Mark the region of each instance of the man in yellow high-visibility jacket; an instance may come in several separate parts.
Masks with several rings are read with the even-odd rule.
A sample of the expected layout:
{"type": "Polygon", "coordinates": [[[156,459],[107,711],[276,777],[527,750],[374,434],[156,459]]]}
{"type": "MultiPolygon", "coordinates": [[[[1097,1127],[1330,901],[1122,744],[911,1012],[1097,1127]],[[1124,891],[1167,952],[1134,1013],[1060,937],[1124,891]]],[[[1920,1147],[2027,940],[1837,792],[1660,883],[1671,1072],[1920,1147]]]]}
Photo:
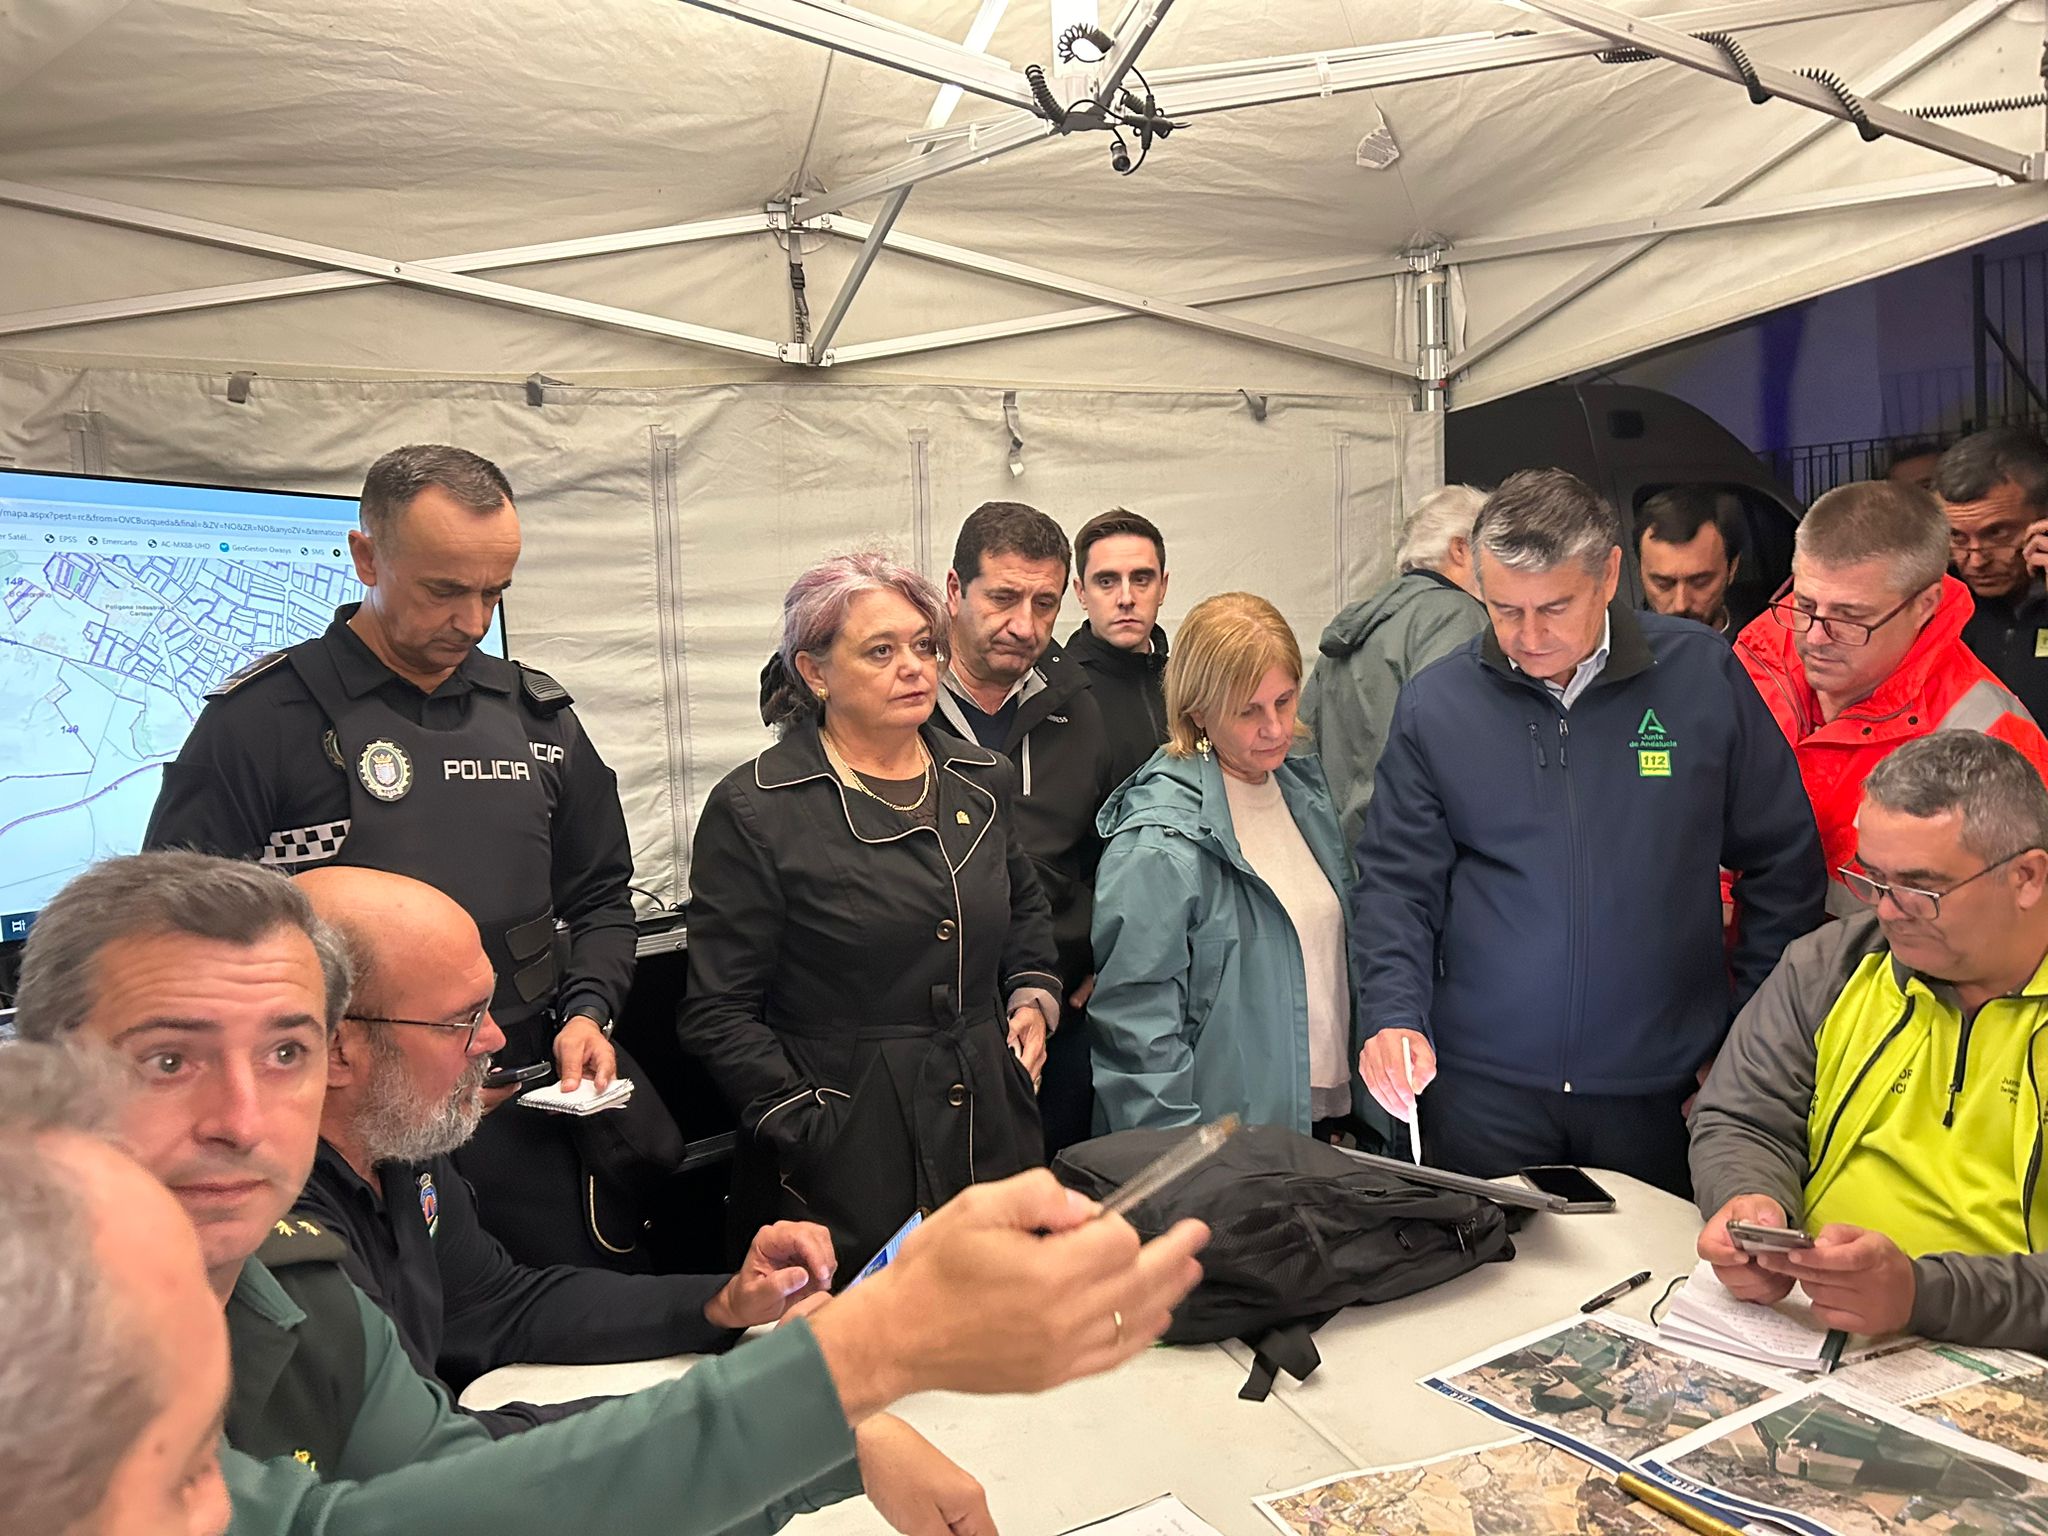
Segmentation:
{"type": "Polygon", "coordinates": [[[2048,788],[2014,748],[1976,732],[1942,731],[1901,746],[1868,776],[1858,817],[1857,861],[1841,871],[1846,887],[1873,911],[1825,927],[1794,944],[1737,1021],[1700,1096],[1692,1124],[1690,1166],[1706,1224],[1697,1249],[1735,1295],[1773,1302],[1799,1283],[1827,1325],[1875,1335],[1905,1329],[1940,1340],[2032,1349],[2048,1346],[2048,1202],[2043,1199],[2044,1084],[2048,1084],[2048,788]],[[1746,1256],[1727,1237],[1729,1219],[1806,1228],[1814,1248],[1746,1256]]]}

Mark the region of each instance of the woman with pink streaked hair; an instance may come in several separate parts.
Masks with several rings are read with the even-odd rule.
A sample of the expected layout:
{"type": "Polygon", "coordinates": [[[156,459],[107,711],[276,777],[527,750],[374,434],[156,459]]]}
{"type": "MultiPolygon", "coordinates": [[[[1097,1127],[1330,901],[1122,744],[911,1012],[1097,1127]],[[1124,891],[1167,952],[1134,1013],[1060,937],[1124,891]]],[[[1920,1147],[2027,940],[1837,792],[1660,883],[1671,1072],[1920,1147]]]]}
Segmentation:
{"type": "Polygon", "coordinates": [[[741,1116],[733,1215],[742,1235],[764,1220],[808,1218],[832,1229],[842,1277],[861,1266],[914,1211],[929,1211],[969,1183],[1006,1176],[1043,1160],[1035,1090],[1060,1006],[1049,910],[1010,819],[1014,772],[1006,759],[930,726],[948,627],[942,595],[921,575],[878,552],[833,557],[802,573],[784,598],[782,643],[764,674],[763,713],[781,739],[715,787],[699,820],[691,868],[690,981],[678,1024],[684,1046],[704,1060],[741,1116]]]}

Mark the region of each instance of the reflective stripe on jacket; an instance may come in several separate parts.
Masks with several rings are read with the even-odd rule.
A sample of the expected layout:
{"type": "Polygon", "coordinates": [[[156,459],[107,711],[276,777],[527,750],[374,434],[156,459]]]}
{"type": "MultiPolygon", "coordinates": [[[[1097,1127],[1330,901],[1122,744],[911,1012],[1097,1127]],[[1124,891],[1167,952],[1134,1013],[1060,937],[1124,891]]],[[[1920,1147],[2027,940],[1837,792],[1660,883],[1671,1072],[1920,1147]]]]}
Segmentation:
{"type": "Polygon", "coordinates": [[[1813,808],[1831,881],[1829,910],[1838,916],[1859,910],[1841,889],[1833,873],[1855,856],[1854,822],[1864,780],[1879,761],[1903,743],[1942,729],[1973,729],[2014,745],[2048,780],[2048,740],[2019,702],[1959,638],[1974,609],[1968,590],[1954,577],[1943,577],[1941,604],[1897,668],[1870,696],[1831,721],[1823,721],[1820,700],[1807,681],[1790,632],[1767,612],[1742,631],[1735,651],[1797,756],[1801,778],[1813,808]]]}

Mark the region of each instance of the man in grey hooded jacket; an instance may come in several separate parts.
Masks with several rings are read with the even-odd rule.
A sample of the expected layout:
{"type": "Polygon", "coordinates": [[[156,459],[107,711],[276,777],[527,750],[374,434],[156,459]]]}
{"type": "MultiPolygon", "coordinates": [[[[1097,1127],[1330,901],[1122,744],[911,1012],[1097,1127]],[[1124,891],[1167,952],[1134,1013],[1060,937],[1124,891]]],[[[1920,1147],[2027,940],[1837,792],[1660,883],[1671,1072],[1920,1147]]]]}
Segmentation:
{"type": "Polygon", "coordinates": [[[1487,616],[1476,596],[1469,539],[1485,494],[1471,486],[1450,484],[1421,499],[1407,521],[1398,555],[1399,573],[1393,582],[1341,611],[1322,633],[1319,658],[1302,697],[1301,718],[1311,729],[1336,803],[1346,848],[1355,850],[1398,691],[1417,671],[1460,647],[1487,628],[1487,616]]]}

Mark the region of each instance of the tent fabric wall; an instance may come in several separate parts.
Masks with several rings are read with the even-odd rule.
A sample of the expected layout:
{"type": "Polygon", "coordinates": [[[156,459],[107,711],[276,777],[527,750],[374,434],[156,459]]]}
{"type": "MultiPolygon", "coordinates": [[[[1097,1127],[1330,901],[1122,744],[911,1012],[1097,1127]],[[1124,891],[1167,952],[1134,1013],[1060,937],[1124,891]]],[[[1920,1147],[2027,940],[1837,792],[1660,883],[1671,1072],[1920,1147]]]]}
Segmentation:
{"type": "MultiPolygon", "coordinates": [[[[1124,502],[1152,516],[1167,533],[1173,582],[1168,623],[1204,594],[1236,587],[1269,596],[1296,627],[1306,658],[1334,608],[1387,576],[1403,508],[1435,481],[1438,431],[1402,397],[1268,396],[1262,421],[1238,393],[1032,389],[1017,392],[1023,473],[1012,476],[1003,391],[809,381],[665,388],[550,388],[536,409],[521,386],[479,381],[256,378],[244,403],[229,402],[225,374],[152,369],[72,368],[0,359],[0,463],[141,477],[238,483],[352,495],[375,453],[409,440],[459,442],[497,460],[516,488],[526,543],[506,611],[514,655],[559,677],[620,781],[641,888],[663,903],[684,897],[693,817],[720,776],[768,743],[757,708],[758,671],[778,636],[780,595],[802,567],[835,551],[884,546],[942,580],[960,518],[983,499],[1025,499],[1053,514],[1071,534],[1094,513],[1124,502]]],[[[1070,597],[1059,633],[1081,621],[1070,597]]]]}

